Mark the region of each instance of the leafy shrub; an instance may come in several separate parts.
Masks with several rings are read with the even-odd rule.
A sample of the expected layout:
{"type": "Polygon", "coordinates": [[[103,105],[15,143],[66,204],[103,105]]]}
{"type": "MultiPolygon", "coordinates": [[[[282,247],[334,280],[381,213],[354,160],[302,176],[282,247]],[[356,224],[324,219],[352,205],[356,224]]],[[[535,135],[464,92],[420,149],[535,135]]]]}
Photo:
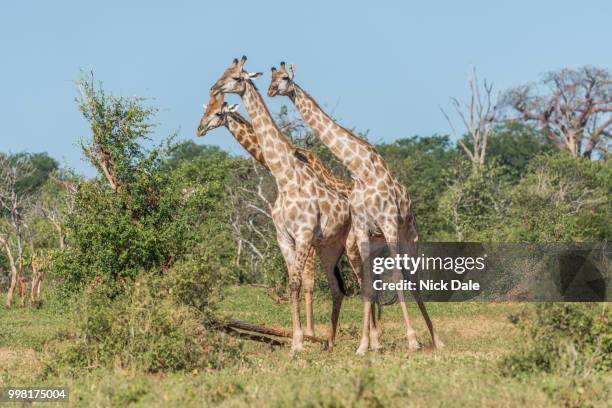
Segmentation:
{"type": "Polygon", "coordinates": [[[143,106],[140,98],[117,98],[95,89],[91,83],[82,82],[82,98],[78,104],[92,131],[91,141],[83,149],[99,171],[99,178],[79,183],[67,224],[69,248],[54,258],[56,273],[63,281],[63,288],[72,295],[76,327],[62,343],[61,338],[50,350],[48,364],[51,371],[60,371],[66,367],[87,368],[106,366],[135,367],[149,372],[183,370],[208,367],[217,368],[239,354],[215,328],[214,311],[227,270],[223,267],[231,257],[233,246],[226,223],[226,180],[233,163],[225,153],[217,152],[187,161],[172,153],[172,145],[147,151],[141,144],[151,130],[150,118],[154,110],[143,106]],[[170,166],[167,162],[169,156],[173,158],[170,166]]]}
{"type": "Polygon", "coordinates": [[[509,184],[504,168],[493,162],[480,166],[475,166],[467,162],[462,162],[460,166],[452,170],[448,177],[452,182],[449,188],[445,191],[440,200],[440,211],[449,222],[455,233],[449,240],[468,241],[499,241],[499,227],[509,212],[510,206],[508,195],[509,184]]]}
{"type": "Polygon", "coordinates": [[[68,341],[57,343],[49,349],[47,363],[50,372],[55,373],[65,370],[89,369],[103,366],[130,367],[150,372],[219,368],[240,358],[239,348],[229,337],[214,329],[213,310],[218,294],[215,289],[217,274],[213,271],[215,263],[204,263],[205,258],[180,261],[163,276],[143,273],[134,282],[112,285],[95,280],[85,292],[75,311],[76,330],[68,336],[68,341]]]}
{"type": "MultiPolygon", "coordinates": [[[[533,158],[544,153],[549,153],[556,150],[547,140],[544,134],[538,129],[517,121],[509,120],[502,124],[495,127],[489,137],[487,148],[487,160],[495,160],[499,165],[503,167],[509,178],[513,184],[519,181],[527,171],[529,164],[533,158]]],[[[464,140],[469,145],[469,137],[464,140]]]]}
{"type": "Polygon", "coordinates": [[[220,281],[225,275],[224,269],[214,249],[207,245],[202,245],[193,249],[191,253],[168,270],[163,276],[161,282],[163,291],[177,304],[192,308],[200,314],[200,319],[211,320],[217,304],[221,298],[221,288],[220,281]]]}
{"type": "Polygon", "coordinates": [[[524,341],[520,349],[503,360],[502,369],[507,374],[518,375],[535,371],[554,372],[565,374],[576,375],[594,370],[607,371],[612,370],[612,312],[606,304],[579,303],[545,303],[535,305],[519,315],[513,316],[512,321],[522,330],[524,341]]]}
{"type": "Polygon", "coordinates": [[[148,151],[142,142],[148,140],[154,127],[151,122],[155,109],[145,106],[143,98],[122,98],[107,94],[85,77],[80,83],[81,98],[76,101],[91,130],[91,136],[83,144],[84,154],[98,170],[98,178],[80,182],[73,198],[73,209],[68,218],[66,228],[70,245],[55,261],[55,268],[67,291],[76,294],[96,278],[111,285],[118,281],[135,280],[141,273],[166,269],[186,256],[203,239],[215,246],[220,256],[232,251],[233,240],[222,239],[228,234],[225,204],[228,174],[233,161],[221,151],[213,151],[194,160],[185,160],[177,151],[181,147],[172,143],[173,135],[159,146],[148,151]]]}
{"type": "Polygon", "coordinates": [[[612,216],[612,164],[603,160],[593,161],[574,157],[565,151],[556,154],[538,156],[530,164],[527,174],[512,191],[512,212],[509,219],[510,229],[509,240],[535,242],[570,242],[574,241],[601,242],[609,240],[612,236],[612,225],[609,221],[612,216]]]}

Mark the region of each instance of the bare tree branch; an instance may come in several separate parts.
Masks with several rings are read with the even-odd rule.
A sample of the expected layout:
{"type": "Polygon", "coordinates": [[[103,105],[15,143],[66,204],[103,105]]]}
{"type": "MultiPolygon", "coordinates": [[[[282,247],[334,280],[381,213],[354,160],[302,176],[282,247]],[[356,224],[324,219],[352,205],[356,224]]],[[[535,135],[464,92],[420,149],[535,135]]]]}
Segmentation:
{"type": "Polygon", "coordinates": [[[467,102],[462,102],[456,98],[451,98],[452,105],[463,126],[465,133],[461,135],[457,134],[456,129],[449,115],[441,108],[442,113],[449,124],[454,135],[459,139],[458,144],[466,154],[471,162],[475,164],[484,164],[486,159],[486,154],[489,135],[497,120],[497,104],[493,94],[493,85],[488,83],[485,79],[482,88],[479,82],[476,69],[474,69],[471,76],[468,81],[470,92],[470,96],[467,102]],[[464,134],[469,138],[470,145],[468,146],[463,139],[464,134]]]}
{"type": "Polygon", "coordinates": [[[504,94],[504,104],[518,113],[520,118],[528,122],[532,122],[542,129],[553,144],[559,148],[568,150],[575,156],[591,157],[594,151],[603,149],[612,125],[612,84],[610,73],[606,70],[588,67],[575,70],[566,69],[546,74],[538,85],[526,85],[512,89],[504,94]]]}
{"type": "MultiPolygon", "coordinates": [[[[11,272],[9,289],[7,293],[6,302],[7,307],[11,307],[17,282],[23,287],[24,250],[23,243],[23,236],[25,225],[25,216],[29,208],[31,197],[28,187],[21,182],[32,175],[34,170],[28,155],[19,155],[10,157],[0,156],[0,206],[8,215],[5,231],[0,232],[0,243],[7,254],[9,260],[11,272]]],[[[22,296],[21,303],[25,301],[22,296]]]]}

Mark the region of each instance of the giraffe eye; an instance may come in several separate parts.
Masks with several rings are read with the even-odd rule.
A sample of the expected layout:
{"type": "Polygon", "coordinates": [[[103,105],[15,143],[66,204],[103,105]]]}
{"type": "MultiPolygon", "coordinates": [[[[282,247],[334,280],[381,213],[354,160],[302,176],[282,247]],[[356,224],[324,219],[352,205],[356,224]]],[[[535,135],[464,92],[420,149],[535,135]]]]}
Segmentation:
{"type": "Polygon", "coordinates": [[[221,117],[223,115],[222,112],[217,112],[215,115],[219,117],[221,117]]]}
{"type": "Polygon", "coordinates": [[[232,79],[236,81],[240,81],[241,79],[241,77],[239,76],[235,77],[232,77],[232,79]]]}
{"type": "Polygon", "coordinates": [[[288,81],[289,79],[289,77],[287,76],[283,76],[282,79],[288,81]]]}

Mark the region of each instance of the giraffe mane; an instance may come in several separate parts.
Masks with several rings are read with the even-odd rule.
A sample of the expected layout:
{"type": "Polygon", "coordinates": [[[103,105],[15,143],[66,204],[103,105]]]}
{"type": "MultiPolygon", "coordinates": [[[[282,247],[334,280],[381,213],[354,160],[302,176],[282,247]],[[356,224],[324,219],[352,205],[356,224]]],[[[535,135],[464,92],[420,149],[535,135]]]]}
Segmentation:
{"type": "Polygon", "coordinates": [[[314,97],[312,97],[309,93],[294,82],[294,86],[299,88],[308,98],[315,106],[318,109],[324,114],[328,116],[331,121],[335,122],[335,124],[346,132],[349,133],[355,137],[356,142],[368,146],[372,146],[367,142],[359,137],[345,127],[341,125],[336,121],[329,116],[324,109],[322,109],[314,97]]]}
{"type": "Polygon", "coordinates": [[[238,112],[232,112],[231,114],[233,118],[239,122],[244,125],[246,125],[252,128],[252,124],[238,112]]]}
{"type": "Polygon", "coordinates": [[[303,153],[296,149],[293,153],[296,158],[301,161],[307,164],[311,164],[309,160],[303,153]]]}

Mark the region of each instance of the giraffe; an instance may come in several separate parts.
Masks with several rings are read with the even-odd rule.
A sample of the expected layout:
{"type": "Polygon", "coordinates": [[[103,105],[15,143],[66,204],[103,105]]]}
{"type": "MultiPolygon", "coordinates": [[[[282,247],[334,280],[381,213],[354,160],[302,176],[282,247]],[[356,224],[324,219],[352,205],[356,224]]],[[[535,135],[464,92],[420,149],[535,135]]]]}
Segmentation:
{"type": "Polygon", "coordinates": [[[260,93],[251,80],[263,74],[246,72],[243,68],[247,58],[244,55],[239,62],[236,58],[211,88],[211,94],[230,93],[238,94],[242,99],[249,115],[266,164],[275,180],[278,193],[272,212],[273,221],[277,232],[277,239],[289,273],[289,281],[293,331],[291,352],[296,353],[303,350],[303,332],[301,326],[299,308],[299,299],[301,287],[301,277],[312,246],[315,249],[320,259],[332,291],[332,318],[328,340],[328,348],[333,351],[339,312],[343,296],[337,277],[339,273],[338,263],[343,252],[351,224],[349,206],[342,194],[323,183],[301,157],[295,154],[295,150],[276,125],[260,93]]]}
{"type": "MultiPolygon", "coordinates": [[[[238,104],[228,105],[224,100],[224,93],[218,98],[210,94],[209,104],[205,108],[197,132],[197,136],[203,137],[208,131],[224,125],[250,155],[258,161],[264,168],[268,169],[256,135],[251,123],[237,112],[238,104]]],[[[350,187],[328,169],[318,156],[306,149],[295,147],[295,154],[303,157],[321,181],[342,194],[343,198],[347,199],[350,192],[350,187]]],[[[315,269],[315,252],[313,247],[308,257],[305,268],[302,274],[302,282],[306,307],[306,326],[305,335],[315,336],[314,325],[313,300],[315,269]]],[[[348,235],[346,249],[346,254],[354,274],[360,283],[361,261],[356,240],[353,234],[348,235]]]]}
{"type": "MultiPolygon", "coordinates": [[[[410,198],[405,188],[391,173],[386,162],[375,147],[338,124],[325,112],[319,106],[313,98],[294,82],[294,66],[285,67],[285,63],[281,62],[279,69],[272,67],[272,77],[268,92],[268,96],[284,95],[289,97],[301,115],[322,141],[343,164],[349,171],[353,180],[353,188],[349,198],[354,232],[360,244],[361,256],[364,264],[369,261],[371,244],[377,241],[386,242],[392,257],[402,254],[416,255],[416,245],[419,235],[415,217],[412,211],[410,198]]],[[[364,311],[362,335],[356,354],[363,354],[367,351],[371,333],[369,322],[370,318],[372,297],[371,288],[372,278],[371,274],[364,274],[363,279],[362,292],[364,300],[364,311]]],[[[404,320],[409,349],[414,350],[420,347],[414,330],[411,325],[404,297],[403,291],[398,291],[398,297],[404,320]]],[[[419,292],[415,292],[414,296],[431,335],[434,348],[439,349],[444,347],[434,328],[419,292]]],[[[394,269],[393,274],[396,279],[400,277],[401,271],[394,269]]]]}

